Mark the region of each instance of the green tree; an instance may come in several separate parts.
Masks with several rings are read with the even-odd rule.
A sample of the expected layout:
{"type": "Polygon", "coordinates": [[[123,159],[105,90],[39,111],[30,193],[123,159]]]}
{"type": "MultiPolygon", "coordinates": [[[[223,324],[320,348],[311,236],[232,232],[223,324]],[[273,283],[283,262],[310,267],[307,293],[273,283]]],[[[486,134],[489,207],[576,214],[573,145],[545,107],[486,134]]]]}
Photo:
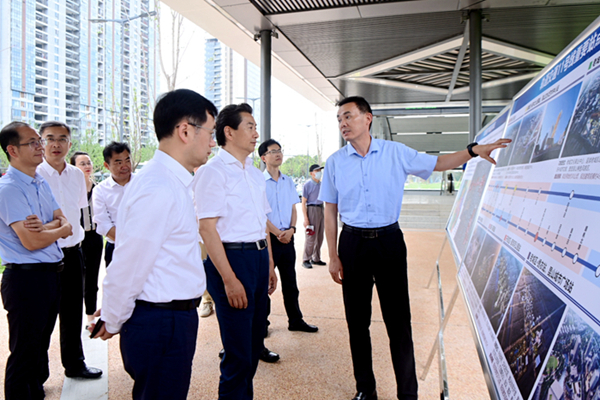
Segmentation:
{"type": "Polygon", "coordinates": [[[302,177],[309,178],[308,169],[310,165],[319,163],[317,155],[312,157],[304,155],[299,155],[288,158],[281,166],[281,171],[285,174],[292,177],[302,177]]]}

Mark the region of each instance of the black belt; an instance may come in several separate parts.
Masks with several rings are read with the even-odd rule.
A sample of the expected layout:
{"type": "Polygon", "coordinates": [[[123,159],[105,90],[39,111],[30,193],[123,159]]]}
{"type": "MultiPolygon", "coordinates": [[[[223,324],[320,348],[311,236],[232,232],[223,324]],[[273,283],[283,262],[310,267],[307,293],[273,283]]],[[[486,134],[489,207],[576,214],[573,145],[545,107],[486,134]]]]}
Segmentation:
{"type": "Polygon", "coordinates": [[[165,309],[179,311],[188,311],[198,307],[201,301],[201,297],[196,299],[184,300],[174,300],[170,302],[162,303],[154,303],[139,299],[135,301],[136,305],[146,306],[148,307],[165,309]]]}
{"type": "Polygon", "coordinates": [[[81,247],[81,241],[80,243],[74,246],[61,248],[64,254],[65,251],[66,252],[76,251],[80,249],[81,247]]]}
{"type": "Polygon", "coordinates": [[[307,207],[318,207],[323,208],[323,204],[307,204],[307,207]]]}
{"type": "Polygon", "coordinates": [[[48,263],[26,263],[22,264],[10,263],[5,264],[5,269],[10,270],[29,270],[43,272],[60,272],[64,269],[64,264],[61,260],[60,262],[48,263]]]}
{"type": "Polygon", "coordinates": [[[399,225],[396,221],[396,223],[384,227],[378,228],[360,228],[354,227],[344,224],[343,231],[359,236],[363,238],[372,239],[399,230],[399,225]]]}
{"type": "Polygon", "coordinates": [[[263,239],[256,242],[243,242],[227,243],[223,243],[224,250],[264,250],[267,246],[267,240],[263,239]]]}

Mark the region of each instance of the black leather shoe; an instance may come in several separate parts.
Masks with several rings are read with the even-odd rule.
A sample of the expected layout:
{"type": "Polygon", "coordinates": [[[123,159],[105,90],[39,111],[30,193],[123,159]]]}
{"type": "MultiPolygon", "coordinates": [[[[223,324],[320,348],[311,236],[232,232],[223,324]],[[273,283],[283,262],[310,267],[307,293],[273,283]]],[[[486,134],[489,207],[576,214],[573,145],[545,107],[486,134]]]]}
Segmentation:
{"type": "Polygon", "coordinates": [[[321,261],[312,261],[312,265],[324,266],[327,265],[325,262],[321,261]]]}
{"type": "Polygon", "coordinates": [[[305,321],[302,321],[296,324],[290,325],[289,324],[288,330],[291,331],[299,331],[303,332],[314,333],[318,331],[318,327],[314,325],[307,324],[305,321]]]}
{"type": "Polygon", "coordinates": [[[222,358],[224,357],[225,351],[224,349],[221,349],[218,354],[219,358],[223,359],[222,358]]]}
{"type": "Polygon", "coordinates": [[[312,269],[312,265],[310,261],[304,261],[302,264],[303,267],[307,269],[312,269]]]}
{"type": "Polygon", "coordinates": [[[84,365],[81,369],[77,370],[65,370],[65,376],[71,378],[95,379],[100,378],[103,372],[99,368],[88,367],[84,365]]]}
{"type": "Polygon", "coordinates": [[[280,355],[276,353],[269,350],[265,347],[261,353],[259,357],[262,361],[269,363],[273,363],[277,362],[280,358],[280,355]]]}
{"type": "Polygon", "coordinates": [[[370,395],[366,393],[362,392],[357,392],[355,396],[352,400],[377,400],[377,393],[375,389],[370,395]]]}

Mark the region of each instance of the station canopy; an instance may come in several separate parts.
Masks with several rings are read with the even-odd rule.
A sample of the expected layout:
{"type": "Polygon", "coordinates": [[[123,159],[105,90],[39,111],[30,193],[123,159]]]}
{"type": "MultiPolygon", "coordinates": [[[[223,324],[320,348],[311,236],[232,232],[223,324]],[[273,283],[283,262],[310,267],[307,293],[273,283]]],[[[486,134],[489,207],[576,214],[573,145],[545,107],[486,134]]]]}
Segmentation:
{"type": "Polygon", "coordinates": [[[273,58],[273,75],[325,110],[333,108],[336,101],[351,94],[363,96],[381,113],[388,114],[400,109],[425,107],[429,105],[468,108],[469,92],[469,61],[467,20],[469,9],[481,8],[484,18],[482,25],[482,87],[483,107],[499,110],[546,65],[600,15],[600,1],[561,0],[208,0],[163,0],[166,4],[245,57],[260,66],[260,44],[254,36],[262,30],[274,30],[278,36],[272,40],[273,58]]]}

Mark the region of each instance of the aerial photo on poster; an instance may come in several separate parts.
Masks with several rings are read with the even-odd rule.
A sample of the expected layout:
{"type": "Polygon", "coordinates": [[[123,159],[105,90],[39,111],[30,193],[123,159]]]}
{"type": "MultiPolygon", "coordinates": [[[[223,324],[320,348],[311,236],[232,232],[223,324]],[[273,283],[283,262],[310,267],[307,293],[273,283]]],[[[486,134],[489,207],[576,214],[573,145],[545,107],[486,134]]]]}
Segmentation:
{"type": "Polygon", "coordinates": [[[528,398],[547,354],[565,308],[565,304],[532,273],[525,267],[521,276],[498,335],[499,342],[524,400],[528,398]]]}
{"type": "Polygon", "coordinates": [[[544,108],[540,107],[526,116],[523,120],[520,127],[519,132],[514,142],[513,151],[509,164],[510,165],[524,164],[529,162],[536,142],[541,129],[544,108]]]}
{"type": "Polygon", "coordinates": [[[489,278],[482,297],[482,302],[494,331],[497,332],[502,318],[508,306],[517,282],[518,278],[523,266],[522,262],[515,257],[510,251],[503,247],[500,252],[489,278]]]}
{"type": "Polygon", "coordinates": [[[515,147],[514,140],[519,130],[521,124],[521,120],[518,121],[508,126],[504,135],[504,139],[505,138],[513,140],[513,144],[510,145],[505,148],[500,150],[499,155],[496,160],[497,162],[496,167],[499,168],[508,165],[510,158],[515,147]]]}
{"type": "Polygon", "coordinates": [[[468,247],[464,259],[464,265],[467,269],[470,275],[471,275],[476,265],[477,259],[486,235],[485,231],[478,224],[471,238],[471,242],[468,247]]]}
{"type": "Polygon", "coordinates": [[[589,326],[573,309],[569,309],[561,326],[551,353],[544,367],[542,375],[532,398],[534,400],[597,400],[600,396],[600,335],[589,326]]]}
{"type": "Polygon", "coordinates": [[[540,135],[533,154],[532,162],[538,162],[546,160],[558,158],[567,133],[567,129],[581,86],[581,82],[556,99],[552,101],[547,105],[540,135]]]}
{"type": "Polygon", "coordinates": [[[481,297],[499,252],[502,244],[498,242],[491,236],[487,234],[480,251],[476,263],[477,267],[471,275],[474,286],[476,289],[479,297],[481,297]]]}

